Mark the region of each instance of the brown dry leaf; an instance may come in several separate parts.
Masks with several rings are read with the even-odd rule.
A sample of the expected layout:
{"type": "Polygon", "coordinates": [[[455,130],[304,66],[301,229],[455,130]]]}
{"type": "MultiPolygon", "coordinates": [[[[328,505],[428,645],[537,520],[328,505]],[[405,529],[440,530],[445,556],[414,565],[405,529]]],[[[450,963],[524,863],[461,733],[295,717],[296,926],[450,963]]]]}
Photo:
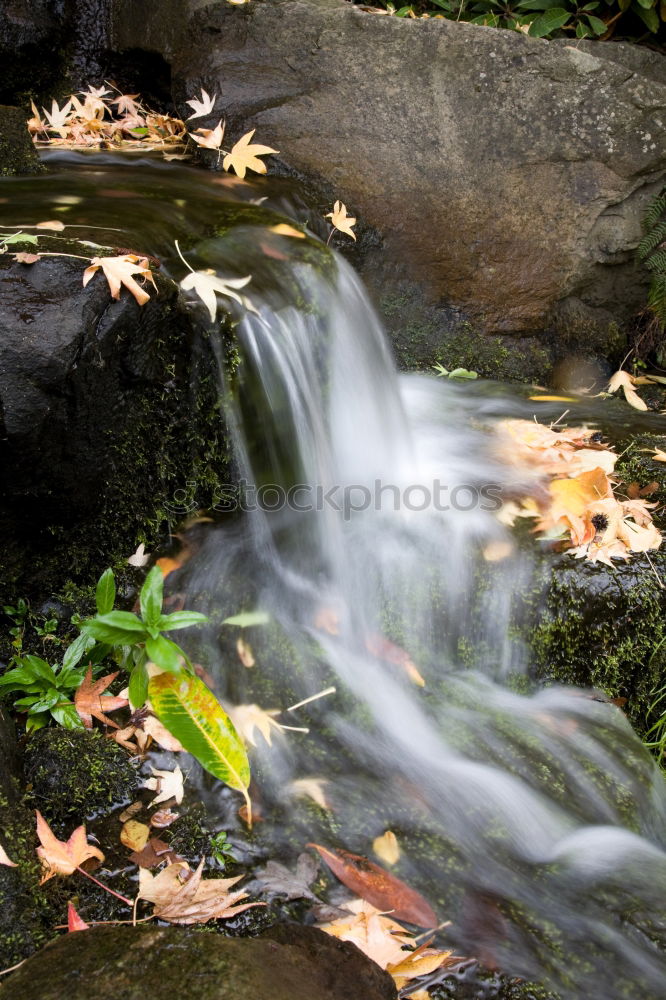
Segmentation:
{"type": "Polygon", "coordinates": [[[310,842],[307,846],[315,849],[340,881],[358,895],[383,912],[391,911],[395,918],[423,927],[435,927],[438,921],[434,912],[426,900],[415,890],[384,869],[365,858],[342,850],[332,850],[310,842]]]}
{"type": "Polygon", "coordinates": [[[84,679],[75,693],[74,702],[78,714],[87,729],[91,729],[93,716],[106,725],[119,729],[118,725],[106,716],[104,712],[113,711],[129,705],[127,698],[101,694],[117,676],[119,671],[109,674],[93,682],[92,677],[92,667],[89,666],[84,679]]]}
{"type": "Polygon", "coordinates": [[[236,648],[238,656],[243,666],[247,668],[253,668],[256,664],[251,645],[240,637],[236,643],[236,648]]]}
{"type": "Polygon", "coordinates": [[[161,830],[169,826],[178,818],[180,814],[169,809],[162,809],[157,811],[150,817],[150,825],[161,830]]]}
{"type": "Polygon", "coordinates": [[[336,200],[332,212],[327,213],[325,217],[330,218],[334,229],[349,235],[352,239],[357,240],[353,230],[353,226],[357,222],[356,218],[347,215],[346,205],[336,200]]]}
{"type": "Polygon", "coordinates": [[[549,531],[560,526],[569,530],[573,545],[580,545],[594,537],[595,531],[586,514],[591,505],[598,501],[613,498],[612,487],[604,471],[598,468],[569,479],[554,479],[549,486],[550,506],[540,521],[538,527],[540,531],[549,531]]]}
{"type": "Polygon", "coordinates": [[[104,855],[98,848],[88,843],[84,824],[77,827],[66,842],[57,839],[39,811],[36,811],[37,823],[37,833],[41,846],[36,849],[38,855],[41,859],[44,870],[40,885],[56,875],[71,875],[85,860],[94,857],[104,861],[104,855]]]}
{"type": "Polygon", "coordinates": [[[129,819],[124,824],[120,833],[120,842],[132,852],[140,852],[145,847],[150,835],[150,830],[148,826],[133,819],[129,819]]]}
{"type": "Polygon", "coordinates": [[[15,261],[26,264],[33,264],[41,259],[41,255],[37,253],[19,252],[13,255],[15,261]]]}
{"type": "Polygon", "coordinates": [[[11,861],[2,845],[0,843],[0,864],[10,867],[18,867],[16,862],[11,861]]]}
{"type": "Polygon", "coordinates": [[[121,812],[118,818],[121,823],[124,823],[131,819],[144,809],[144,805],[142,801],[135,801],[121,812]]]}
{"type": "Polygon", "coordinates": [[[227,879],[202,879],[203,858],[196,870],[183,882],[188,869],[180,866],[174,874],[171,866],[155,876],[143,870],[140,875],[139,897],[154,902],[154,916],[171,923],[187,925],[232,917],[249,908],[266,905],[257,901],[236,905],[242,900],[248,898],[248,894],[242,891],[232,892],[227,891],[244,876],[227,879]]]}
{"type": "Polygon", "coordinates": [[[648,408],[646,404],[637,394],[634,387],[635,379],[627,372],[620,370],[611,377],[608,387],[609,393],[614,393],[621,387],[626,400],[632,407],[645,412],[648,408]]]}
{"type": "Polygon", "coordinates": [[[50,220],[42,222],[36,224],[34,228],[42,230],[46,230],[58,232],[65,230],[65,224],[58,220],[50,220]]]}
{"type": "Polygon", "coordinates": [[[139,285],[135,279],[134,274],[143,277],[156,288],[155,281],[146,258],[132,253],[120,256],[92,258],[91,265],[84,270],[83,282],[84,288],[100,267],[108,283],[112,298],[118,300],[120,296],[121,286],[125,286],[141,307],[150,300],[150,296],[146,290],[139,285]]]}
{"type": "Polygon", "coordinates": [[[338,635],[340,631],[340,617],[337,611],[331,607],[322,606],[317,610],[314,621],[314,627],[319,630],[324,631],[333,636],[338,635]]]}
{"type": "Polygon", "coordinates": [[[255,131],[254,129],[244,135],[235,143],[230,152],[224,157],[223,168],[227,171],[233,169],[238,176],[243,179],[248,169],[261,174],[267,174],[266,164],[257,157],[271,154],[275,154],[279,151],[266,146],[251,143],[255,131]]]}
{"type": "Polygon", "coordinates": [[[166,861],[170,864],[182,863],[182,859],[163,841],[156,837],[152,837],[142,849],[129,855],[129,860],[138,866],[143,869],[155,868],[166,861]]]}
{"type": "Polygon", "coordinates": [[[399,861],[401,854],[400,847],[396,835],[388,829],[384,834],[374,839],[372,847],[375,854],[386,864],[391,866],[395,865],[399,861]]]}
{"type": "Polygon", "coordinates": [[[497,539],[490,542],[483,548],[482,553],[484,559],[489,562],[498,562],[503,560],[511,555],[513,551],[513,544],[508,540],[501,540],[497,539]]]}

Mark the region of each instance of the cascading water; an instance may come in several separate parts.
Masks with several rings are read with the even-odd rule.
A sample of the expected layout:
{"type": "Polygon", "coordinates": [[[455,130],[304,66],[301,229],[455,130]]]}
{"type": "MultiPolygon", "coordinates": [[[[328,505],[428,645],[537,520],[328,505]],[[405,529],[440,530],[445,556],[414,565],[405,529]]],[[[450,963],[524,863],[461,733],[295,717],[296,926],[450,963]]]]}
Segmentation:
{"type": "MultiPolygon", "coordinates": [[[[310,732],[278,733],[252,751],[253,799],[263,816],[246,849],[291,860],[310,840],[368,855],[373,838],[390,828],[403,846],[400,875],[429,898],[458,953],[482,958],[510,973],[544,982],[567,1000],[658,1000],[666,995],[666,785],[619,709],[574,689],[554,688],[518,695],[516,680],[529,666],[512,629],[521,593],[533,586],[529,545],[496,563],[482,556],[506,538],[494,515],[499,495],[512,495],[522,474],[493,455],[491,427],[499,417],[533,415],[520,393],[396,373],[380,324],[351,268],[311,240],[270,236],[259,214],[266,208],[294,213],[290,194],[280,187],[263,208],[239,206],[236,226],[210,234],[228,191],[248,201],[257,189],[178,168],[120,167],[117,160],[99,156],[57,176],[15,183],[11,210],[18,225],[34,199],[77,205],[67,216],[87,239],[101,239],[94,225],[123,227],[177,279],[185,275],[172,241],[179,238],[189,265],[253,279],[244,290],[253,304],[236,326],[237,366],[230,376],[214,331],[211,340],[220,355],[221,389],[244,490],[230,488],[222,505],[245,508],[188,538],[193,555],[179,573],[178,589],[216,623],[207,637],[208,666],[224,704],[285,708],[333,686],[336,692],[280,717],[310,732]],[[268,613],[269,623],[246,630],[258,664],[249,670],[239,666],[226,617],[250,608],[268,613]],[[329,811],[297,796],[294,781],[317,779],[329,811]],[[463,666],[473,646],[476,670],[463,666]]],[[[204,775],[199,787],[209,806],[232,823],[239,802],[204,775]]],[[[595,419],[592,405],[575,419],[595,419]]]]}

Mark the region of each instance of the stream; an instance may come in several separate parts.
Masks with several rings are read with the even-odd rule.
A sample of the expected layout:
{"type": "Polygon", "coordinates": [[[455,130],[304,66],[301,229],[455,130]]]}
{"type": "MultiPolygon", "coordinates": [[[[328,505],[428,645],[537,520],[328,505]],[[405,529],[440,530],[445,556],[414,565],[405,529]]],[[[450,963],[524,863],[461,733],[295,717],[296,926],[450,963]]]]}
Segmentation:
{"type": "MultiPolygon", "coordinates": [[[[495,516],[499,498],[513,495],[524,480],[493,451],[492,425],[508,417],[534,417],[529,387],[397,373],[385,334],[359,279],[345,259],[319,241],[316,219],[291,180],[248,181],[145,158],[101,154],[47,154],[48,175],[2,180],[3,226],[60,218],[77,238],[152,255],[176,281],[188,274],[174,242],[190,267],[251,280],[242,291],[252,308],[232,307],[237,362],[230,372],[221,336],[192,299],[219,360],[220,387],[239,479],[219,489],[216,522],[196,524],[188,541],[192,553],[177,578],[186,607],[208,612],[212,623],[198,652],[223,703],[284,709],[335,687],[334,692],[289,713],[288,725],[307,731],[274,731],[271,747],[261,738],[251,756],[259,821],[255,836],[265,851],[290,863],[309,841],[369,855],[373,839],[390,828],[402,844],[401,876],[427,897],[446,927],[445,939],[458,954],[473,956],[512,975],[542,982],[568,1000],[660,1000],[666,980],[666,788],[662,776],[619,709],[574,688],[532,689],[528,654],[513,625],[521,595],[533,585],[532,544],[514,544],[506,559],[487,561],[489,547],[507,545],[510,536],[495,516]],[[262,612],[268,621],[242,630],[257,662],[251,670],[240,665],[224,618],[251,609],[262,612]],[[316,234],[301,240],[269,230],[278,223],[308,224],[316,234]],[[298,795],[296,781],[315,779],[328,809],[298,795]],[[474,646],[473,670],[462,653],[474,646]]],[[[572,403],[546,402],[538,408],[539,421],[591,422],[618,434],[623,428],[663,430],[664,418],[581,397],[572,403]]],[[[195,766],[191,775],[212,814],[230,823],[239,802],[195,766]]]]}

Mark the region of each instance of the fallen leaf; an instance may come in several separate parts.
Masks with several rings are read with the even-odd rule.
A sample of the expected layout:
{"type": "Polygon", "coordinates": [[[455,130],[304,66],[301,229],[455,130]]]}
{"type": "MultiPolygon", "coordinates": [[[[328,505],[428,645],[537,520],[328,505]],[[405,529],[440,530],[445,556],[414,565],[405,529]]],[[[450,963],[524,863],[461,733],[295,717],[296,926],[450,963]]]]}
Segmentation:
{"type": "Polygon", "coordinates": [[[267,174],[266,164],[257,157],[280,152],[267,146],[250,143],[256,130],[253,129],[241,137],[234,145],[223,161],[223,168],[228,171],[233,168],[238,177],[244,178],[248,169],[261,174],[267,174]]]}
{"type": "Polygon", "coordinates": [[[373,633],[366,640],[366,648],[371,655],[400,667],[414,684],[421,687],[425,686],[425,681],[407,652],[399,646],[391,642],[378,633],[373,633]]]}
{"type": "Polygon", "coordinates": [[[349,235],[352,239],[357,240],[352,228],[357,221],[355,217],[347,216],[346,206],[339,201],[336,201],[332,212],[327,213],[325,217],[331,219],[333,227],[339,231],[349,235]]]}
{"type": "Polygon", "coordinates": [[[91,730],[93,716],[106,725],[118,730],[119,726],[104,714],[108,711],[113,711],[125,707],[129,704],[127,698],[102,694],[119,673],[119,671],[104,676],[96,681],[92,680],[92,667],[89,666],[84,679],[75,693],[74,700],[75,708],[85,727],[91,730]]]}
{"type": "Polygon", "coordinates": [[[281,223],[271,227],[269,227],[269,231],[278,235],[286,236],[301,239],[305,239],[306,237],[302,231],[290,225],[281,223]]]}
{"type": "Polygon", "coordinates": [[[181,568],[182,563],[176,559],[168,557],[162,557],[156,561],[156,565],[160,568],[165,579],[170,573],[171,573],[181,568]]]}
{"type": "Polygon", "coordinates": [[[72,903],[68,902],[68,932],[76,932],[90,929],[89,925],[81,918],[72,903]]]}
{"type": "Polygon", "coordinates": [[[83,282],[84,288],[100,267],[108,283],[112,298],[119,300],[122,285],[128,289],[140,306],[149,301],[150,295],[135,281],[134,274],[145,278],[156,288],[154,278],[148,264],[147,258],[138,256],[133,253],[119,256],[101,257],[92,258],[91,265],[84,270],[83,282]]]}
{"type": "Polygon", "coordinates": [[[200,128],[189,135],[196,143],[205,148],[219,150],[224,137],[225,125],[221,119],[217,126],[213,129],[206,129],[200,128]]]}
{"type": "Polygon", "coordinates": [[[207,115],[211,113],[218,95],[210,96],[202,86],[200,99],[194,98],[186,101],[187,105],[193,109],[194,113],[189,116],[187,120],[190,120],[207,115]]]}
{"type": "Polygon", "coordinates": [[[2,845],[0,845],[0,864],[10,867],[18,867],[17,863],[11,861],[2,845]]]}
{"type": "Polygon", "coordinates": [[[285,866],[274,861],[269,861],[264,868],[256,871],[255,876],[270,892],[280,896],[285,896],[287,900],[291,900],[303,898],[319,902],[309,887],[318,874],[318,865],[311,855],[303,853],[298,857],[295,873],[285,866]]]}
{"type": "Polygon", "coordinates": [[[129,860],[138,866],[142,869],[148,869],[157,867],[167,861],[170,865],[182,862],[182,859],[172,850],[170,846],[160,839],[156,837],[151,837],[141,851],[136,851],[129,855],[129,860]]]}
{"type": "Polygon", "coordinates": [[[575,402],[575,398],[566,396],[550,395],[532,395],[528,397],[531,401],[566,402],[575,402]]]}
{"type": "Polygon", "coordinates": [[[395,918],[423,927],[435,927],[438,921],[434,911],[421,895],[389,872],[365,858],[343,850],[332,850],[310,842],[307,846],[316,850],[340,881],[358,895],[383,912],[391,911],[395,918]]]}
{"type": "Polygon", "coordinates": [[[485,546],[482,552],[483,558],[489,562],[498,562],[503,560],[511,555],[513,551],[513,546],[511,542],[507,540],[493,540],[485,546]]]}
{"type": "Polygon", "coordinates": [[[373,851],[384,863],[393,866],[399,861],[401,854],[399,843],[395,835],[392,831],[388,830],[382,835],[377,837],[373,842],[373,851]]]}
{"type": "Polygon", "coordinates": [[[124,823],[136,815],[143,810],[144,806],[143,801],[135,801],[121,812],[118,818],[121,823],[124,823]]]}
{"type": "Polygon", "coordinates": [[[144,824],[132,819],[128,819],[124,824],[120,833],[120,842],[132,852],[140,852],[145,847],[150,835],[149,827],[144,824]]]}
{"type": "Polygon", "coordinates": [[[655,449],[651,457],[656,461],[662,462],[666,462],[666,452],[659,449],[655,449]]]}
{"type": "Polygon", "coordinates": [[[280,714],[280,710],[264,710],[255,704],[227,707],[228,714],[232,721],[236,730],[245,743],[256,747],[255,730],[261,733],[268,745],[272,745],[272,731],[280,732],[283,727],[275,720],[274,716],[280,714]]]}
{"type": "Polygon", "coordinates": [[[151,767],[153,777],[147,779],[144,783],[144,787],[154,790],[158,793],[151,803],[153,805],[166,801],[173,797],[178,805],[182,802],[184,793],[183,786],[183,774],[180,767],[177,766],[173,771],[155,769],[151,767]]]}
{"type": "Polygon", "coordinates": [[[243,666],[247,668],[253,668],[256,664],[251,645],[241,638],[237,638],[236,647],[237,653],[243,666]]]}
{"type": "Polygon", "coordinates": [[[151,555],[150,553],[146,553],[145,549],[145,545],[142,541],[139,545],[133,555],[129,556],[127,560],[128,564],[135,567],[143,567],[149,562],[151,555]]]}
{"type": "Polygon", "coordinates": [[[611,377],[608,387],[609,393],[614,393],[621,387],[626,400],[634,408],[644,411],[648,409],[647,405],[637,394],[634,387],[634,378],[627,372],[620,370],[611,377]]]}
{"type": "Polygon", "coordinates": [[[32,253],[23,252],[19,252],[14,255],[14,260],[21,263],[28,264],[33,264],[41,259],[41,255],[32,253]]]}
{"type": "Polygon", "coordinates": [[[154,916],[171,923],[187,925],[232,917],[249,908],[266,905],[259,902],[236,904],[249,897],[244,891],[228,892],[229,888],[238,882],[243,876],[227,879],[202,879],[203,858],[195,872],[190,874],[186,881],[182,881],[189,871],[181,867],[173,874],[170,869],[176,866],[170,866],[155,877],[143,870],[140,874],[139,897],[154,903],[154,916]]]}
{"type": "Polygon", "coordinates": [[[142,731],[150,736],[160,747],[171,752],[184,752],[184,748],[180,741],[170,733],[157,717],[152,714],[148,714],[141,724],[142,731]]]}
{"type": "Polygon", "coordinates": [[[330,783],[328,779],[320,778],[306,778],[293,780],[287,787],[288,792],[295,797],[309,797],[321,808],[331,812],[331,807],[326,797],[324,789],[330,783]]]}
{"type": "Polygon", "coordinates": [[[248,301],[235,290],[245,287],[251,280],[251,276],[237,279],[222,279],[213,270],[190,272],[180,283],[180,287],[185,290],[193,289],[208,309],[211,322],[215,321],[218,306],[216,296],[218,294],[231,298],[243,305],[248,301]]]}
{"type": "Polygon", "coordinates": [[[59,220],[50,220],[38,223],[37,223],[34,228],[42,230],[46,230],[59,232],[64,230],[66,228],[64,223],[59,220]]]}
{"type": "Polygon", "coordinates": [[[178,818],[180,814],[169,809],[161,809],[163,810],[158,810],[150,817],[150,824],[156,828],[161,829],[169,826],[178,818]]]}
{"type": "Polygon", "coordinates": [[[88,843],[84,824],[77,827],[66,842],[57,839],[39,811],[36,811],[37,823],[37,835],[41,845],[36,850],[44,869],[40,884],[57,875],[71,875],[85,860],[94,857],[104,861],[104,855],[98,848],[88,843]]]}

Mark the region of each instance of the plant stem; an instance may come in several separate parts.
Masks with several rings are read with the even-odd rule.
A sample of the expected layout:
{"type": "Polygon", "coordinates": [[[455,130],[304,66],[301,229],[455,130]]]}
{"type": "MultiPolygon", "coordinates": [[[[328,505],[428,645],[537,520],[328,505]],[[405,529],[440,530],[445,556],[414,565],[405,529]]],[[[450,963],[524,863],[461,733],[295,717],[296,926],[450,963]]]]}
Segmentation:
{"type": "Polygon", "coordinates": [[[194,269],[190,266],[183,256],[179,246],[178,240],[174,240],[175,245],[179,256],[181,260],[185,265],[191,273],[194,273],[194,269]]]}
{"type": "Polygon", "coordinates": [[[77,865],[76,870],[88,878],[104,890],[119,899],[132,909],[133,906],[133,902],[102,883],[89,873],[77,865]]]}

